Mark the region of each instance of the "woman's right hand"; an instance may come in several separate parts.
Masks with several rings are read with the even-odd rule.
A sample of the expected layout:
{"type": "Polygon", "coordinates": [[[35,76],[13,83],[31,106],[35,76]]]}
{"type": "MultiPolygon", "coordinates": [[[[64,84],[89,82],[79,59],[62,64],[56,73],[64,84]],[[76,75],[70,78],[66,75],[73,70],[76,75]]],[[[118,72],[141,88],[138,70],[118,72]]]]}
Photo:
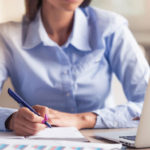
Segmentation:
{"type": "Polygon", "coordinates": [[[8,123],[8,129],[13,130],[17,135],[26,136],[33,135],[40,131],[40,130],[44,130],[42,129],[46,128],[46,125],[41,122],[45,119],[43,117],[39,116],[38,116],[29,110],[28,108],[23,107],[21,108],[17,111],[18,112],[13,113],[8,123]]]}

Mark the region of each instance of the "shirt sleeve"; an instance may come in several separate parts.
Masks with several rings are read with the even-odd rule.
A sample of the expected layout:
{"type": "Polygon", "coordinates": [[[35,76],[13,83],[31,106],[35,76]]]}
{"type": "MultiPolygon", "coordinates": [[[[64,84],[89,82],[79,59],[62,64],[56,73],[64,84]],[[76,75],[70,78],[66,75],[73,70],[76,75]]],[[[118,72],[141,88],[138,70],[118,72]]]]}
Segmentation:
{"type": "MultiPolygon", "coordinates": [[[[8,67],[8,66],[10,62],[10,56],[8,52],[4,41],[0,33],[0,94],[2,89],[2,88],[5,81],[8,77],[9,76],[8,67]]],[[[0,130],[6,130],[5,126],[5,122],[8,117],[14,112],[16,111],[16,109],[4,108],[0,107],[0,130]]]]}
{"type": "Polygon", "coordinates": [[[98,110],[93,111],[97,114],[97,121],[95,127],[96,128],[120,128],[133,127],[137,127],[139,121],[136,121],[132,119],[140,116],[143,104],[144,98],[150,75],[149,65],[148,64],[139,46],[126,25],[121,26],[123,27],[118,28],[116,32],[115,32],[108,38],[107,39],[107,55],[108,61],[112,70],[115,74],[121,83],[125,94],[128,101],[126,104],[117,106],[112,108],[105,108],[98,110]]]}

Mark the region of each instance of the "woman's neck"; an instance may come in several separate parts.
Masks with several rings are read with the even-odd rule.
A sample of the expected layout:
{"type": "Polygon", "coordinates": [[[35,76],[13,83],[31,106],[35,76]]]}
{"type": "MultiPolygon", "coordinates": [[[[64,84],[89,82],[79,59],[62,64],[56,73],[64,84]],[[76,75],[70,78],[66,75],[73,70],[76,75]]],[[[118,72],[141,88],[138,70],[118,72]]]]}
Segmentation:
{"type": "Polygon", "coordinates": [[[71,32],[73,24],[73,20],[74,12],[72,11],[68,11],[57,9],[52,6],[49,5],[45,3],[43,3],[41,12],[42,18],[43,23],[46,30],[50,38],[54,41],[59,45],[63,45],[67,40],[71,32]]]}

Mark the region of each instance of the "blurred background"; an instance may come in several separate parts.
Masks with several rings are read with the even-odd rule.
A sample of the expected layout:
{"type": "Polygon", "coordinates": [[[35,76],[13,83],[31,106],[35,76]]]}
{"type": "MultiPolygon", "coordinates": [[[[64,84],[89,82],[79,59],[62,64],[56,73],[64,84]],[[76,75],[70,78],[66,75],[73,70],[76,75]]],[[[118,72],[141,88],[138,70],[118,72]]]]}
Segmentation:
{"type": "Polygon", "coordinates": [[[148,59],[150,58],[150,0],[93,0],[92,3],[94,6],[109,10],[116,12],[124,16],[129,22],[129,26],[134,35],[137,40],[139,44],[143,46],[147,52],[146,54],[148,59]]]}
{"type": "MultiPolygon", "coordinates": [[[[129,27],[134,35],[137,41],[142,48],[141,48],[145,54],[145,55],[149,62],[150,62],[150,0],[93,0],[91,5],[95,7],[99,7],[100,8],[105,9],[116,12],[124,16],[129,22],[129,27]]],[[[0,0],[0,23],[10,21],[20,21],[25,11],[24,4],[24,0],[0,0]]],[[[112,107],[114,105],[122,104],[126,102],[126,99],[123,93],[122,88],[119,82],[114,75],[112,85],[112,91],[114,98],[114,100],[116,100],[111,103],[112,107]]],[[[10,98],[7,93],[7,89],[8,87],[12,87],[10,80],[8,79],[4,85],[4,87],[0,96],[0,106],[3,107],[7,107],[18,108],[18,105],[11,99],[10,98]]]]}

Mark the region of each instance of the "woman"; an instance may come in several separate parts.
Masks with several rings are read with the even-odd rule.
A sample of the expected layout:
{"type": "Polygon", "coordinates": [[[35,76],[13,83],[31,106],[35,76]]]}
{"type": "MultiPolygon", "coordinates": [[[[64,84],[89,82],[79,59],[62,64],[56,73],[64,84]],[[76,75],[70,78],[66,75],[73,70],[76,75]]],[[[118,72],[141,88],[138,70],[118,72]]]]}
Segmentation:
{"type": "Polygon", "coordinates": [[[138,45],[127,27],[127,21],[122,17],[113,13],[88,7],[91,0],[26,0],[26,5],[27,11],[22,23],[11,23],[0,25],[0,79],[1,87],[5,79],[10,76],[15,89],[20,96],[33,106],[36,111],[42,116],[40,117],[23,107],[18,110],[15,110],[6,108],[0,109],[1,113],[1,129],[6,129],[14,130],[17,135],[32,135],[47,127],[42,122],[46,113],[49,119],[48,122],[54,126],[74,126],[79,129],[86,128],[107,128],[136,127],[138,122],[136,118],[140,116],[143,100],[149,77],[149,67],[145,59],[139,49],[138,45]],[[114,72],[122,84],[125,93],[128,99],[127,104],[111,108],[108,107],[111,81],[114,72]]]}

